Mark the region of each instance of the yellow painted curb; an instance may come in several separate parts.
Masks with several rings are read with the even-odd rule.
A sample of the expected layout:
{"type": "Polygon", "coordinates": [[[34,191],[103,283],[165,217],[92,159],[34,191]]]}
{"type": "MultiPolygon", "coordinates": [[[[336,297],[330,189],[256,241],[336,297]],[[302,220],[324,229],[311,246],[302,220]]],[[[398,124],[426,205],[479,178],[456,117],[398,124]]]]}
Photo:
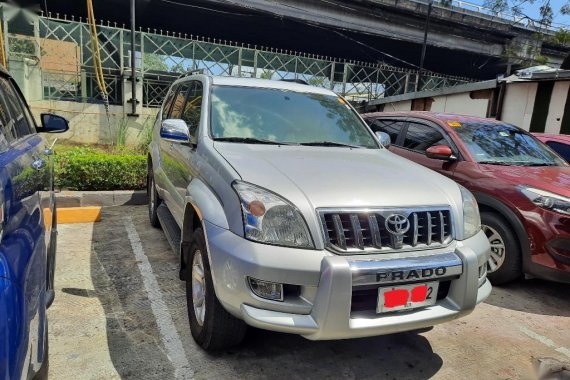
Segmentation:
{"type": "Polygon", "coordinates": [[[57,224],[83,223],[98,222],[101,218],[101,207],[93,206],[87,207],[77,207],[57,208],[57,224]]]}

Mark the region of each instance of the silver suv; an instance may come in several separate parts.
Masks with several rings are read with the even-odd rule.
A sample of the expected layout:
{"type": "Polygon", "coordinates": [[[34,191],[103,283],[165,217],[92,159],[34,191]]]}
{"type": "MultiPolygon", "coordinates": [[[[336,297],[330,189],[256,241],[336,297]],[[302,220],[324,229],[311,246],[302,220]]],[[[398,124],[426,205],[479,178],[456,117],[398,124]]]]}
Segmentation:
{"type": "Polygon", "coordinates": [[[486,263],[491,246],[481,228],[477,204],[471,193],[445,177],[390,153],[380,142],[386,136],[375,136],[352,107],[342,98],[328,90],[293,82],[191,75],[174,82],[157,117],[148,163],[149,216],[152,226],[161,226],[180,260],[180,279],[186,282],[189,319],[192,335],[204,349],[217,349],[240,343],[248,325],[269,330],[298,334],[312,340],[366,337],[422,328],[467,315],[490,294],[491,286],[486,277],[486,263]]]}

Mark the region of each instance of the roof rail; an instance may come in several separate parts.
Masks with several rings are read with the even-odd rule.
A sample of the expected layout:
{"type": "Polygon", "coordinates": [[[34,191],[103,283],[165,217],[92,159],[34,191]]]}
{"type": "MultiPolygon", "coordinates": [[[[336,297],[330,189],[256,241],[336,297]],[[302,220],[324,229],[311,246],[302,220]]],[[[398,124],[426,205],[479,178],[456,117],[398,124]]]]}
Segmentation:
{"type": "Polygon", "coordinates": [[[180,79],[188,76],[202,74],[207,74],[207,70],[206,68],[203,68],[199,69],[189,70],[184,73],[183,73],[176,79],[180,79]]]}
{"type": "Polygon", "coordinates": [[[309,83],[304,80],[295,78],[296,79],[280,79],[280,81],[296,83],[305,85],[309,85],[309,83]]]}

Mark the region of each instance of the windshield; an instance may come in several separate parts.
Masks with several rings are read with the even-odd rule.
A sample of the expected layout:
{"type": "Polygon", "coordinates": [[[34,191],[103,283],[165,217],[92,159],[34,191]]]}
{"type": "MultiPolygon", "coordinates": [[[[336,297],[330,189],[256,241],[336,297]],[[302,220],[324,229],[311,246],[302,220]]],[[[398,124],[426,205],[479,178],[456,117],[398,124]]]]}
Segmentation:
{"type": "Polygon", "coordinates": [[[506,124],[495,124],[487,123],[464,122],[453,127],[453,129],[465,144],[475,160],[480,163],[502,165],[537,166],[556,166],[563,165],[562,161],[544,145],[532,136],[513,126],[506,124]]]}
{"type": "Polygon", "coordinates": [[[246,87],[213,86],[211,109],[211,131],[213,139],[247,143],[272,143],[379,148],[373,136],[362,121],[343,99],[337,96],[309,93],[303,93],[274,89],[246,87]]]}

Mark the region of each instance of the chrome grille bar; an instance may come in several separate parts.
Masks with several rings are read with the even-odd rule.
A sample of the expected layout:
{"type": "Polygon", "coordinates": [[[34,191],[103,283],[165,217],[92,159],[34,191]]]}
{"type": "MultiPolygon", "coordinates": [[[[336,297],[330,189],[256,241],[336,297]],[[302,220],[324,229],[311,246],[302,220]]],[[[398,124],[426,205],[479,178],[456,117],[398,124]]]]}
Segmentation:
{"type": "Polygon", "coordinates": [[[345,249],[347,248],[345,235],[344,230],[340,216],[341,215],[335,214],[333,217],[334,226],[337,238],[337,242],[340,248],[345,249]]]}
{"type": "Polygon", "coordinates": [[[376,215],[372,214],[368,216],[369,226],[370,227],[373,246],[376,248],[382,248],[381,235],[376,215]]]}
{"type": "Polygon", "coordinates": [[[414,213],[412,214],[413,218],[413,222],[414,228],[412,244],[413,247],[417,246],[418,240],[419,230],[418,217],[417,213],[414,213]]]}
{"type": "Polygon", "coordinates": [[[350,217],[351,224],[353,231],[356,246],[361,249],[364,249],[364,245],[362,229],[360,223],[359,219],[357,214],[351,214],[350,217]]]}

